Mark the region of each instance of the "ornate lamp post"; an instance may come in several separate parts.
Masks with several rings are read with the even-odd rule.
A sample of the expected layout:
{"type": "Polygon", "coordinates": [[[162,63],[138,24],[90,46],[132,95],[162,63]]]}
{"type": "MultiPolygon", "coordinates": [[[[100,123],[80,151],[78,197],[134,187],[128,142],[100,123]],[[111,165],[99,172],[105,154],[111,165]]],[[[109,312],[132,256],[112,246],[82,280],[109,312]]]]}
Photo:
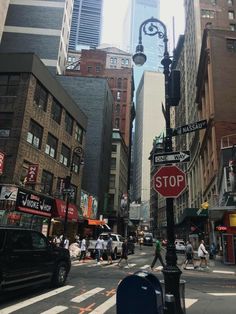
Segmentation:
{"type": "MultiPolygon", "coordinates": [[[[167,46],[168,40],[166,27],[164,23],[157,19],[152,17],[152,18],[146,20],[140,25],[139,32],[139,42],[136,48],[136,52],[133,57],[133,60],[136,65],[142,66],[146,61],[146,56],[144,53],[144,48],[142,44],[142,31],[145,35],[152,36],[158,35],[157,36],[164,41],[164,52],[163,57],[161,64],[163,65],[164,71],[163,70],[165,81],[165,110],[166,132],[166,136],[164,140],[164,152],[172,152],[172,130],[170,127],[170,103],[169,98],[170,70],[170,66],[172,62],[169,55],[167,46]]],[[[168,240],[166,256],[166,267],[164,267],[163,272],[165,284],[165,293],[174,295],[175,299],[176,309],[176,313],[180,314],[183,313],[181,308],[179,288],[180,278],[181,272],[177,265],[177,257],[175,249],[174,217],[173,204],[173,198],[166,198],[166,206],[167,228],[167,238],[168,240]]]]}

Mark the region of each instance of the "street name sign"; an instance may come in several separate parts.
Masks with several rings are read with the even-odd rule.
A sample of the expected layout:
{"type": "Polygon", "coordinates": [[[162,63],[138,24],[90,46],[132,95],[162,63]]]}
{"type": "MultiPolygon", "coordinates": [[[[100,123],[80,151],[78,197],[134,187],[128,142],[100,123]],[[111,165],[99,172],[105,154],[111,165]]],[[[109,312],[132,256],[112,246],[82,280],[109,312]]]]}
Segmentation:
{"type": "Polygon", "coordinates": [[[173,163],[189,162],[190,160],[190,151],[184,151],[180,152],[168,152],[164,153],[156,154],[153,155],[153,164],[156,165],[162,164],[173,163]]]}
{"type": "Polygon", "coordinates": [[[174,165],[170,165],[172,166],[164,166],[160,167],[154,175],[153,178],[153,186],[154,190],[163,196],[169,198],[176,198],[183,192],[186,187],[187,183],[186,182],[186,174],[181,169],[174,165]]]}
{"type": "Polygon", "coordinates": [[[173,136],[178,135],[186,134],[192,132],[196,131],[197,130],[203,129],[207,127],[207,120],[202,120],[186,125],[176,128],[173,129],[172,134],[173,136]]]}

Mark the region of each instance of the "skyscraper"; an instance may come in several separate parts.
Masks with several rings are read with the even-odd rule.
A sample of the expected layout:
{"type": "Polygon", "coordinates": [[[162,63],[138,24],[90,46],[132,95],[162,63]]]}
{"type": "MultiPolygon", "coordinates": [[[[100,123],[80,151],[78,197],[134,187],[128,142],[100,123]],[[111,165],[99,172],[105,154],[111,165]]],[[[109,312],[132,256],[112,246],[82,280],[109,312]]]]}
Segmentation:
{"type": "Polygon", "coordinates": [[[0,48],[0,52],[32,52],[36,53],[46,66],[52,69],[52,71],[60,74],[64,71],[66,63],[69,38],[70,24],[73,4],[73,0],[35,1],[30,0],[26,1],[10,1],[2,37],[0,48]]]}
{"type": "MultiPolygon", "coordinates": [[[[160,13],[160,0],[131,0],[130,5],[127,12],[124,24],[124,34],[123,49],[128,51],[132,54],[134,54],[138,42],[139,28],[143,21],[152,17],[159,19],[160,13]]],[[[156,36],[155,37],[143,35],[143,39],[144,53],[146,54],[147,60],[145,64],[141,67],[134,67],[134,73],[135,89],[137,90],[142,75],[145,70],[150,71],[162,71],[161,61],[163,57],[163,53],[164,49],[163,41],[156,36]]]]}
{"type": "Polygon", "coordinates": [[[97,47],[100,43],[101,33],[101,20],[102,12],[103,0],[74,0],[74,4],[72,16],[71,30],[70,34],[69,47],[70,50],[80,50],[78,46],[85,46],[93,48],[97,47]]]}

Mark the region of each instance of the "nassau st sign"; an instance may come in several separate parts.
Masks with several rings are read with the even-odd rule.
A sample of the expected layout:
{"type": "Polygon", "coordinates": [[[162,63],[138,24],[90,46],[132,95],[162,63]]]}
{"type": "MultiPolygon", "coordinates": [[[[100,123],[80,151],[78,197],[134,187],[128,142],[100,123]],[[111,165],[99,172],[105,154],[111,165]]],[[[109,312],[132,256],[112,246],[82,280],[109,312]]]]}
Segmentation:
{"type": "Polygon", "coordinates": [[[154,174],[153,179],[153,184],[154,190],[160,194],[164,197],[171,198],[176,198],[183,192],[186,187],[186,175],[181,169],[174,165],[170,165],[172,166],[164,166],[158,169],[156,173],[154,174]]]}

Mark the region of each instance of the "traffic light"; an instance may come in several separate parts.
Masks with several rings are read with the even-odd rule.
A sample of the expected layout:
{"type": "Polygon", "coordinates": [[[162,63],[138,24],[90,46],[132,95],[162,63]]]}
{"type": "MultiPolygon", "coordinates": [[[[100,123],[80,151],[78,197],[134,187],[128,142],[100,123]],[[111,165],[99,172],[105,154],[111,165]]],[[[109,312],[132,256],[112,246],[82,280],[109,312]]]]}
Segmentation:
{"type": "Polygon", "coordinates": [[[64,180],[64,187],[65,189],[69,189],[71,184],[71,177],[70,176],[66,176],[64,180]]]}
{"type": "Polygon", "coordinates": [[[181,97],[180,96],[180,71],[178,70],[172,70],[170,74],[169,80],[169,84],[168,95],[169,93],[168,104],[171,106],[177,106],[179,103],[181,97]]]}

